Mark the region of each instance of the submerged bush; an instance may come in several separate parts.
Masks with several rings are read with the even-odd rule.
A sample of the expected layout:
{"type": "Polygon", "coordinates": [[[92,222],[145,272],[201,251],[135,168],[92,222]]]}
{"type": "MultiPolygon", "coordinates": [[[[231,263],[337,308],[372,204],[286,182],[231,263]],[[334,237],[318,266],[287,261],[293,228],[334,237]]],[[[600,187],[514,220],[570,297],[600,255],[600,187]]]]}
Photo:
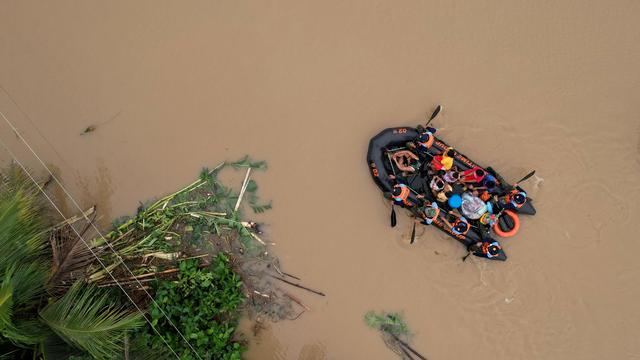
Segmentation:
{"type": "MultiPolygon", "coordinates": [[[[241,290],[242,282],[230,267],[227,257],[220,252],[209,267],[200,268],[197,260],[187,260],[180,263],[180,271],[177,281],[161,281],[157,288],[155,300],[167,316],[186,338],[202,359],[240,359],[243,347],[232,339],[238,322],[238,307],[242,302],[243,298],[241,290]]],[[[190,348],[156,305],[151,303],[150,310],[152,324],[173,350],[183,359],[197,359],[190,348]]],[[[160,350],[167,347],[162,340],[149,326],[143,338],[151,348],[160,350]]]]}

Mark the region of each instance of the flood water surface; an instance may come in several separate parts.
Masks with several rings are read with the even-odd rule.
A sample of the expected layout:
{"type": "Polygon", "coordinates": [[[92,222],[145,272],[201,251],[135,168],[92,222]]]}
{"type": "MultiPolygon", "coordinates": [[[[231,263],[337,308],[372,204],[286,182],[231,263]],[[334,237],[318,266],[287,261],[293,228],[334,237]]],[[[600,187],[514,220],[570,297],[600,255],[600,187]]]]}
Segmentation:
{"type": "MultiPolygon", "coordinates": [[[[87,206],[96,202],[103,221],[133,212],[139,203],[189,184],[201,168],[247,154],[269,161],[267,173],[254,173],[264,198],[273,199],[274,209],[254,219],[265,222],[267,235],[285,270],[300,277],[305,285],[323,290],[325,298],[290,289],[312,309],[297,320],[270,324],[251,339],[247,359],[388,359],[394,356],[362,319],[367,310],[403,311],[413,334],[412,344],[430,359],[640,359],[640,268],[634,217],[640,209],[640,47],[640,3],[624,1],[451,3],[446,1],[256,2],[20,2],[0,3],[0,109],[42,157],[59,171],[74,197],[87,206]],[[534,169],[537,175],[525,184],[539,213],[534,217],[523,217],[519,235],[501,241],[510,259],[502,263],[473,258],[462,264],[465,248],[433,228],[419,228],[417,242],[408,245],[412,219],[398,211],[398,228],[389,228],[389,207],[370,177],[365,159],[369,139],[385,127],[419,124],[438,102],[445,108],[434,122],[440,137],[482,165],[490,165],[512,182],[534,169]],[[91,124],[96,131],[80,135],[91,124]]],[[[38,172],[44,171],[2,120],[0,136],[16,154],[38,172]]],[[[3,152],[3,165],[11,158],[3,152]]]]}

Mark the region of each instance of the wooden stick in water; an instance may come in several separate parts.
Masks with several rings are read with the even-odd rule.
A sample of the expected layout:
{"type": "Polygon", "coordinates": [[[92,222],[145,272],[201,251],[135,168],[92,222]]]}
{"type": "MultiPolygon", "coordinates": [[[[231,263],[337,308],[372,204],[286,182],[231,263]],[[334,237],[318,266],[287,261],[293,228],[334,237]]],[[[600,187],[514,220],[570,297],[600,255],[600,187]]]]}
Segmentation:
{"type": "Polygon", "coordinates": [[[405,342],[398,338],[395,334],[388,332],[394,339],[395,340],[410,351],[417,356],[422,360],[427,360],[427,358],[423,356],[405,342]]]}
{"type": "Polygon", "coordinates": [[[304,304],[296,297],[288,293],[283,291],[284,295],[302,307],[308,311],[312,310],[304,304]]]}
{"type": "Polygon", "coordinates": [[[306,287],[289,281],[283,278],[269,274],[271,277],[279,280],[295,287],[297,287],[303,289],[321,296],[326,296],[325,294],[319,291],[311,289],[306,287]]]}

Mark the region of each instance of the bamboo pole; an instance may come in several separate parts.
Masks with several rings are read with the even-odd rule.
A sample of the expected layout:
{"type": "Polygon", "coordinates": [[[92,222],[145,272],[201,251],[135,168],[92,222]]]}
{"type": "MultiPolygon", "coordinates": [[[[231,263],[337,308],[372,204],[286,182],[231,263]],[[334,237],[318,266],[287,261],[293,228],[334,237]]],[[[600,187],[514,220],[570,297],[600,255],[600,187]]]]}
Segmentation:
{"type": "Polygon", "coordinates": [[[248,183],[249,176],[252,169],[250,168],[248,168],[243,182],[239,196],[234,209],[234,211],[235,213],[238,209],[242,200],[244,194],[246,190],[248,183]]]}

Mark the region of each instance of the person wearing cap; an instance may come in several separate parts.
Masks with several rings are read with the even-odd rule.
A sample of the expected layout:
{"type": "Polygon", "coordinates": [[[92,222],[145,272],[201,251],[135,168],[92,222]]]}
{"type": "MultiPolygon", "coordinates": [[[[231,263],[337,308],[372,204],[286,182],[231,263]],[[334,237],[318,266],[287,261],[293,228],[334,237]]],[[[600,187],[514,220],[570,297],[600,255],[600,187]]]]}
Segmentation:
{"type": "Polygon", "coordinates": [[[446,171],[450,170],[453,166],[454,160],[456,153],[453,148],[449,147],[449,148],[445,150],[442,154],[434,156],[431,162],[431,167],[435,172],[443,170],[446,171]]]}
{"type": "Polygon", "coordinates": [[[453,221],[449,221],[448,217],[444,217],[443,221],[451,230],[455,235],[461,235],[463,236],[467,234],[470,228],[470,225],[468,221],[464,216],[455,214],[449,211],[449,216],[453,217],[453,221]]]}
{"type": "Polygon", "coordinates": [[[435,201],[430,203],[425,202],[425,206],[421,209],[420,213],[421,217],[421,221],[420,222],[425,225],[430,225],[438,216],[440,212],[440,209],[435,201]]]}

